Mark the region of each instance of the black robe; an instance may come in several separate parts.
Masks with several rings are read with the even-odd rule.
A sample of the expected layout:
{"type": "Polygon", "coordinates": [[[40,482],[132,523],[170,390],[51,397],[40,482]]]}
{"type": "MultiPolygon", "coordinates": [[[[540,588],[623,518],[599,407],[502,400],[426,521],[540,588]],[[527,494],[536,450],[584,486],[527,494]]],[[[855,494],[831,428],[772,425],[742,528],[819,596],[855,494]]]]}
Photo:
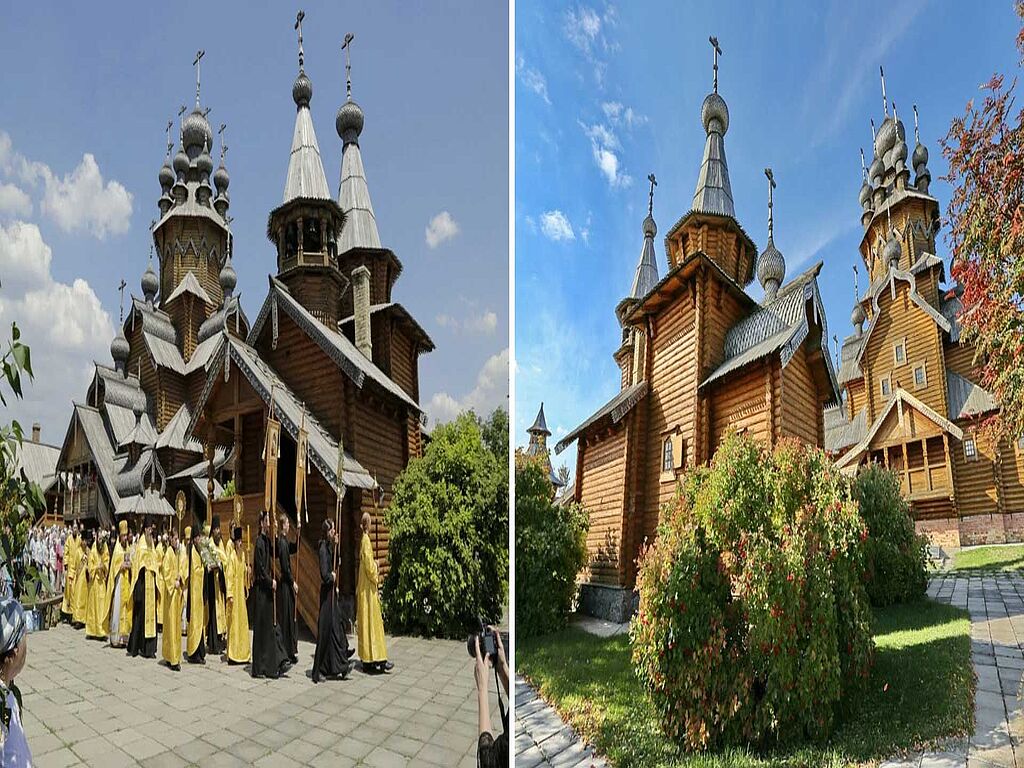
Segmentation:
{"type": "Polygon", "coordinates": [[[251,671],[253,677],[265,676],[271,678],[277,678],[288,660],[281,642],[280,632],[274,624],[274,609],[271,539],[265,534],[261,533],[257,538],[254,549],[254,565],[253,584],[250,594],[253,637],[251,671]]]}
{"type": "Polygon", "coordinates": [[[136,657],[141,655],[145,658],[155,658],[157,646],[157,637],[146,638],[146,613],[145,609],[146,597],[146,581],[152,576],[146,568],[141,568],[138,575],[132,595],[133,608],[131,628],[127,644],[127,652],[129,656],[136,657]]]}
{"type": "Polygon", "coordinates": [[[297,543],[289,542],[282,533],[278,538],[276,552],[279,573],[276,597],[278,625],[280,629],[282,641],[286,654],[293,663],[297,661],[297,629],[296,622],[294,582],[290,557],[297,552],[297,543]]]}
{"type": "Polygon", "coordinates": [[[323,677],[333,677],[347,674],[351,668],[348,641],[341,622],[343,612],[335,594],[334,547],[333,543],[322,539],[319,549],[319,561],[321,580],[317,641],[312,672],[312,679],[316,684],[323,677]]]}
{"type": "Polygon", "coordinates": [[[216,655],[225,652],[226,643],[219,630],[227,631],[227,616],[217,616],[216,588],[219,583],[226,605],[226,582],[222,568],[213,570],[207,570],[204,577],[204,592],[208,613],[206,630],[207,652],[216,655]]]}

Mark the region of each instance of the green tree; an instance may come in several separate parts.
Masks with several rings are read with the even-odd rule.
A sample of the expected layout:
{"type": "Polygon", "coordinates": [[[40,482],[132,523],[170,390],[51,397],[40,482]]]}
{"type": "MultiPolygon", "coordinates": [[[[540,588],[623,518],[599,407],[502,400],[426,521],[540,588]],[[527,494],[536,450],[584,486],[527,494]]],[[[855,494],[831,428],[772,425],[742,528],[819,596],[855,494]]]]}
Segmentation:
{"type": "MultiPolygon", "coordinates": [[[[508,589],[508,461],[498,461],[492,448],[485,442],[479,419],[471,412],[460,415],[454,422],[437,427],[423,457],[412,460],[395,481],[393,499],[384,514],[389,533],[389,571],[383,586],[383,608],[390,632],[459,638],[478,628],[480,619],[492,624],[500,620],[508,589]]],[[[492,415],[487,424],[500,424],[501,415],[492,415]]]]}
{"type": "MultiPolygon", "coordinates": [[[[1019,363],[1024,355],[1024,259],[1019,258],[1024,248],[1024,112],[1016,110],[1013,98],[1016,80],[1004,88],[1004,76],[996,73],[982,88],[985,94],[979,107],[972,98],[967,104],[964,115],[954,119],[942,145],[949,169],[946,179],[954,186],[947,212],[949,224],[948,240],[952,250],[951,273],[962,287],[961,340],[976,346],[976,364],[980,366],[980,384],[990,390],[1002,404],[1001,415],[988,419],[985,427],[1013,436],[1024,434],[1024,367],[1019,363]]],[[[1024,27],[1016,37],[1016,45],[1024,56],[1024,27]]],[[[1016,2],[1017,14],[1024,18],[1024,2],[1016,2]]]]}
{"type": "Polygon", "coordinates": [[[537,457],[527,457],[519,452],[516,461],[516,624],[518,636],[527,637],[555,631],[565,626],[577,592],[577,576],[587,562],[586,537],[590,521],[585,510],[577,504],[557,505],[553,503],[551,482],[543,462],[537,457]]]}

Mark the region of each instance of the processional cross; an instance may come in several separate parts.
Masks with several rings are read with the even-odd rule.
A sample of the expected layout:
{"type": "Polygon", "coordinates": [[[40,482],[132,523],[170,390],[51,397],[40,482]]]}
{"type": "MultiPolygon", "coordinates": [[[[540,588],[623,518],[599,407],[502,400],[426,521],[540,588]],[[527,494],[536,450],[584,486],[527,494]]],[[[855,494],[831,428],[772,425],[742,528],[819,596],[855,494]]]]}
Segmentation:
{"type": "Polygon", "coordinates": [[[345,53],[346,62],[345,66],[346,72],[346,91],[347,99],[351,101],[351,74],[350,51],[350,45],[354,39],[354,33],[347,33],[343,41],[342,48],[345,53]]]}
{"type": "Polygon", "coordinates": [[[196,106],[198,107],[200,103],[200,61],[205,55],[205,50],[198,50],[193,63],[196,69],[196,81],[197,85],[196,96],[196,106]]]}
{"type": "Polygon", "coordinates": [[[717,93],[718,85],[718,58],[722,53],[718,40],[716,36],[709,36],[709,41],[713,48],[713,61],[714,81],[713,88],[715,93],[717,93]]]}

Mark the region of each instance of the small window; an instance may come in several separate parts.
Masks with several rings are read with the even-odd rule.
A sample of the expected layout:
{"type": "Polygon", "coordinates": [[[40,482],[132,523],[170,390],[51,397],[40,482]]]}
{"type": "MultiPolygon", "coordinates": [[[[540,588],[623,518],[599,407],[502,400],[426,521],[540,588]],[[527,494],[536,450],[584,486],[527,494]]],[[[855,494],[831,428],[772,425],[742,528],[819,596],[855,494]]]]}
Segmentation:
{"type": "Polygon", "coordinates": [[[671,472],[673,469],[673,448],[671,436],[665,438],[663,446],[663,463],[662,472],[671,472]]]}
{"type": "Polygon", "coordinates": [[[880,385],[881,393],[883,397],[889,397],[891,394],[891,380],[889,376],[884,376],[880,381],[880,385]]]}
{"type": "Polygon", "coordinates": [[[927,383],[925,364],[921,364],[914,368],[914,374],[915,388],[919,389],[925,387],[927,383]]]}
{"type": "Polygon", "coordinates": [[[975,460],[977,457],[977,452],[975,440],[971,437],[965,437],[963,444],[965,455],[968,460],[975,460]]]}
{"type": "Polygon", "coordinates": [[[906,361],[906,340],[895,343],[894,348],[894,360],[896,365],[903,365],[906,361]]]}
{"type": "Polygon", "coordinates": [[[1023,435],[1017,439],[1017,447],[1018,451],[1024,452],[1024,435],[1023,435]]]}

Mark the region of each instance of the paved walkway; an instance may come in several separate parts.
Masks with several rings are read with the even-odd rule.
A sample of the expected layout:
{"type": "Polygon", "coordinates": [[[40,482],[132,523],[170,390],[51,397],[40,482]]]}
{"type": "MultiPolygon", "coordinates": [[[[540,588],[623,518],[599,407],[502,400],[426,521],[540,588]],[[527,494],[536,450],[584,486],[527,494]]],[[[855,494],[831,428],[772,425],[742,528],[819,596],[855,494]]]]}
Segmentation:
{"type": "MultiPolygon", "coordinates": [[[[278,681],[253,680],[244,669],[209,658],[206,666],[184,665],[178,674],[152,660],[132,659],[64,625],[30,635],[28,664],[17,680],[24,696],[24,726],[38,768],[77,766],[172,768],[190,765],[215,766],[437,766],[470,768],[476,765],[477,712],[472,662],[462,642],[389,637],[389,653],[397,668],[390,674],[370,676],[355,669],[348,681],[328,681],[315,686],[308,678],[314,645],[300,640],[298,665],[278,681]]],[[[492,719],[500,732],[496,705],[492,719]]]]}
{"type": "Polygon", "coordinates": [[[1024,670],[1024,578],[1018,574],[983,576],[965,576],[950,573],[931,579],[928,595],[939,601],[967,609],[971,616],[972,662],[978,681],[975,705],[975,730],[970,739],[949,745],[948,751],[928,753],[901,760],[892,760],[882,764],[882,768],[929,768],[941,766],[952,768],[1024,768],[1024,712],[1021,699],[1021,681],[1024,670]]]}
{"type": "Polygon", "coordinates": [[[535,768],[539,766],[558,768],[606,768],[607,764],[603,759],[595,757],[592,749],[584,744],[570,726],[566,725],[552,708],[538,696],[525,680],[517,676],[515,684],[515,715],[516,719],[515,768],[535,768]]]}

